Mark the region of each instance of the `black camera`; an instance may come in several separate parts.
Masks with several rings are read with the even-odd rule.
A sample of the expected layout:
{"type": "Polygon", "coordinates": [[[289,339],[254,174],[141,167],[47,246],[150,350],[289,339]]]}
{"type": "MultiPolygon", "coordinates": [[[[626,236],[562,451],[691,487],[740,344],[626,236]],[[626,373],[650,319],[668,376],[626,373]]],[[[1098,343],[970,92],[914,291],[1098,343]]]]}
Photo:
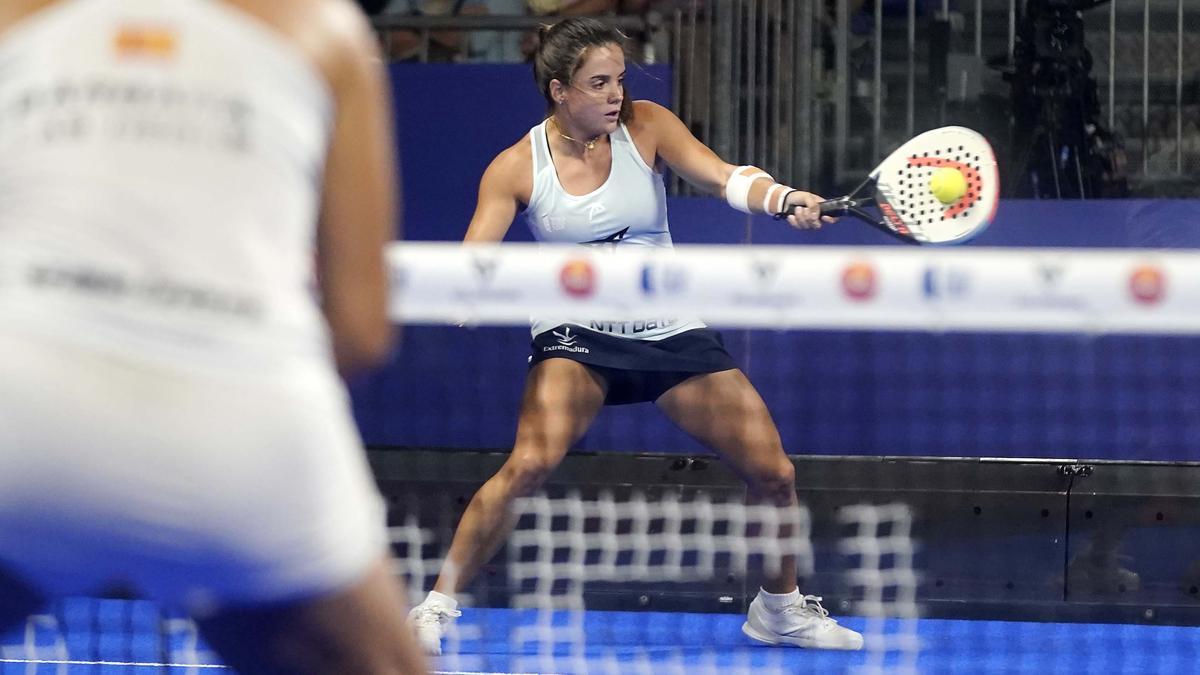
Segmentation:
{"type": "Polygon", "coordinates": [[[1017,156],[1008,185],[1015,185],[1014,196],[1042,198],[1121,196],[1127,191],[1124,178],[1118,175],[1120,163],[1115,155],[1119,150],[1119,142],[1100,124],[1100,109],[1095,78],[1091,76],[1092,58],[1087,48],[1082,11],[1103,4],[1109,0],[1026,0],[1018,27],[1011,70],[1006,76],[1011,85],[1013,144],[1017,156]]]}

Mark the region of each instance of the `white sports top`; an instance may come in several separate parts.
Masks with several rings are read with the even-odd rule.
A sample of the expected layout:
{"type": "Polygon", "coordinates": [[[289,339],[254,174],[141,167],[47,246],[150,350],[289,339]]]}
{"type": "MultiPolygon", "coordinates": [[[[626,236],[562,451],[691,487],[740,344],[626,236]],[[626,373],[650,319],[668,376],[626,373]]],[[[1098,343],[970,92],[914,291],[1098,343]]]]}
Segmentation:
{"type": "Polygon", "coordinates": [[[329,336],[313,294],[314,240],[324,162],[331,129],[333,101],[325,82],[305,56],[266,25],[216,0],[63,0],[0,35],[0,324],[127,354],[205,368],[266,370],[329,362],[329,336]]]}
{"type": "MultiPolygon", "coordinates": [[[[533,191],[525,212],[526,221],[536,239],[549,243],[574,243],[588,245],[673,247],[667,216],[665,187],[661,176],[645,163],[623,122],[609,138],[612,156],[610,173],[606,181],[594,191],[582,196],[569,195],[560,183],[549,149],[546,120],[529,131],[533,155],[533,191]]],[[[532,331],[535,336],[565,322],[621,337],[658,340],[706,325],[699,321],[656,317],[588,319],[539,317],[534,319],[532,331]]]]}

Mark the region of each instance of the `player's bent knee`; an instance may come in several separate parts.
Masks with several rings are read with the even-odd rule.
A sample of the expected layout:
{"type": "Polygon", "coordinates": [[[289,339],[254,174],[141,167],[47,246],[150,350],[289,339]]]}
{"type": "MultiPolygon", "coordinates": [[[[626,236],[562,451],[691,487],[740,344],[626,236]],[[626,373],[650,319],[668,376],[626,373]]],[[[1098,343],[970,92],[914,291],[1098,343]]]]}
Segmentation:
{"type": "Polygon", "coordinates": [[[753,476],[758,491],[763,495],[781,503],[789,500],[791,494],[795,493],[795,468],[791,461],[785,459],[763,467],[753,476]]]}
{"type": "Polygon", "coordinates": [[[513,455],[505,466],[505,470],[510,487],[510,491],[516,496],[528,496],[540,488],[557,464],[545,455],[538,453],[527,452],[513,455]]]}

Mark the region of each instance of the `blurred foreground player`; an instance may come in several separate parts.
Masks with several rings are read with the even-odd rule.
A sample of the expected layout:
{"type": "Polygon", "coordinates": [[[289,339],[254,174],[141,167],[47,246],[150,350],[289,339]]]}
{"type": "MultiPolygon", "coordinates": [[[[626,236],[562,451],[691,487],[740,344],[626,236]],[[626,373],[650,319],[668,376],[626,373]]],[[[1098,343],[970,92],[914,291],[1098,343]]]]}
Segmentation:
{"type": "Polygon", "coordinates": [[[368,24],[350,0],[5,0],[0,5],[0,630],[13,627],[55,595],[96,593],[115,583],[192,612],[211,645],[240,673],[424,673],[423,659],[405,628],[402,591],[388,570],[384,508],[362,452],[339,375],[383,358],[390,344],[382,247],[391,234],[395,204],[394,160],[386,87],[368,24]]]}

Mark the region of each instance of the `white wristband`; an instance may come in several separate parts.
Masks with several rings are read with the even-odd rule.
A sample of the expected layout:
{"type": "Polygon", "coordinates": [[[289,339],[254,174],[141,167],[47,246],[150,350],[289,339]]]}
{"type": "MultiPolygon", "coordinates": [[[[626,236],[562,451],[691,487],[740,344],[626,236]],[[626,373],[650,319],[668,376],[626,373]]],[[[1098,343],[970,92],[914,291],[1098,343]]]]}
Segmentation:
{"type": "Polygon", "coordinates": [[[725,188],[726,199],[730,206],[737,210],[749,214],[753,213],[748,204],[749,191],[752,184],[761,177],[773,180],[770,175],[760,170],[749,175],[742,175],[742,169],[756,169],[756,167],[748,166],[741,166],[736,168],[727,181],[725,188]]]}
{"type": "Polygon", "coordinates": [[[789,189],[785,185],[778,183],[774,183],[768,190],[764,198],[763,205],[763,213],[770,215],[774,215],[782,209],[782,203],[778,209],[772,209],[771,206],[772,200],[777,191],[789,189]]]}

